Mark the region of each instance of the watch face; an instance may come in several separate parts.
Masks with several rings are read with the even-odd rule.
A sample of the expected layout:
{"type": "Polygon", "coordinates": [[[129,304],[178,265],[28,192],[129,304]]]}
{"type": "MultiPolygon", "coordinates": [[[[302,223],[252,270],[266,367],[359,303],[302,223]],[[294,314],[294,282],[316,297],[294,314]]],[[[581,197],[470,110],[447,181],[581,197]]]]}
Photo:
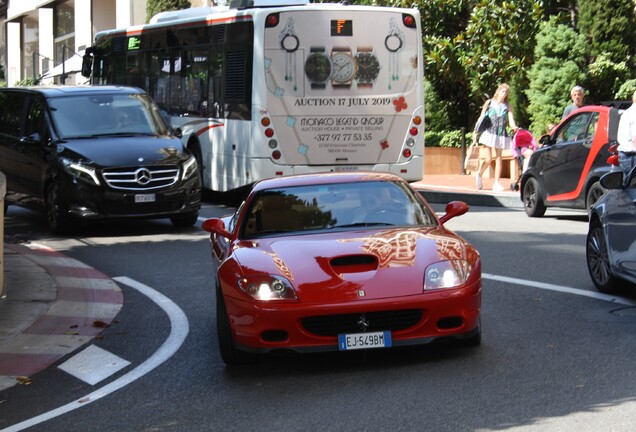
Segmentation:
{"type": "Polygon", "coordinates": [[[299,42],[298,38],[294,35],[288,34],[289,35],[285,35],[281,41],[281,45],[283,49],[284,49],[288,52],[293,52],[297,50],[299,46],[299,42]]]}
{"type": "Polygon", "coordinates": [[[356,71],[356,65],[351,55],[344,52],[337,52],[332,54],[331,60],[332,62],[332,81],[336,83],[347,83],[351,81],[356,71]]]}
{"type": "Polygon", "coordinates": [[[360,52],[356,54],[357,70],[357,75],[356,77],[359,82],[372,82],[379,76],[380,66],[379,62],[374,54],[370,52],[360,52]]]}
{"type": "Polygon", "coordinates": [[[329,77],[331,73],[331,62],[325,53],[319,52],[312,52],[307,58],[305,65],[305,73],[310,82],[319,83],[326,81],[329,77]]]}
{"type": "Polygon", "coordinates": [[[387,49],[391,52],[395,52],[399,51],[402,47],[403,46],[403,42],[401,38],[397,35],[395,34],[390,34],[392,35],[388,35],[385,39],[385,45],[387,49]]]}

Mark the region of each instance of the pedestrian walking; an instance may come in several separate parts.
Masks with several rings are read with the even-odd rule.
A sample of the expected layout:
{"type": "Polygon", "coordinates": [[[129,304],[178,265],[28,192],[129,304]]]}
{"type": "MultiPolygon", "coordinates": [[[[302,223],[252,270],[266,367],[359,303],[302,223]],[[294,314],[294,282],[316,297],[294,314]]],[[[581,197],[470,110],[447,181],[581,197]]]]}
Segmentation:
{"type": "MultiPolygon", "coordinates": [[[[516,133],[518,128],[515,122],[512,110],[508,102],[509,86],[503,82],[497,89],[493,98],[486,101],[482,108],[480,116],[480,124],[485,122],[488,126],[479,134],[478,142],[489,148],[485,159],[479,168],[476,174],[476,186],[478,190],[483,188],[482,176],[485,170],[491,165],[493,151],[495,155],[495,171],[493,189],[495,191],[503,191],[505,188],[500,184],[500,179],[502,168],[502,151],[511,147],[511,138],[508,134],[508,128],[510,128],[516,133]]],[[[476,127],[478,130],[483,128],[476,127]]]]}

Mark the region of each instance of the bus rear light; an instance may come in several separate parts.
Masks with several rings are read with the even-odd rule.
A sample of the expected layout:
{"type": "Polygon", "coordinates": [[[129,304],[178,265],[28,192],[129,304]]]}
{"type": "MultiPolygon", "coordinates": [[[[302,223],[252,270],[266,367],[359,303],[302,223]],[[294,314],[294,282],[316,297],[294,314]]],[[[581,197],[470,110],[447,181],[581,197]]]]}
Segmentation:
{"type": "Polygon", "coordinates": [[[413,123],[416,125],[420,125],[422,121],[422,118],[419,116],[415,116],[413,119],[413,123]]]}
{"type": "Polygon", "coordinates": [[[277,146],[277,140],[273,139],[268,141],[268,146],[272,149],[276,148],[277,146]]]}
{"type": "Polygon", "coordinates": [[[406,141],[406,145],[409,147],[413,147],[415,144],[415,140],[413,138],[409,137],[406,141]]]}
{"type": "Polygon", "coordinates": [[[414,28],[416,27],[416,23],[414,17],[411,15],[407,14],[403,14],[403,24],[408,28],[414,28]]]}
{"type": "Polygon", "coordinates": [[[418,135],[418,128],[414,127],[411,127],[409,130],[410,135],[414,136],[418,135]]]}
{"type": "Polygon", "coordinates": [[[412,155],[412,153],[410,149],[404,149],[402,153],[403,157],[406,158],[410,158],[412,155]]]}
{"type": "Polygon", "coordinates": [[[276,12],[275,14],[271,14],[267,16],[265,23],[268,28],[277,26],[279,22],[279,16],[276,12]]]}
{"type": "Polygon", "coordinates": [[[271,124],[271,122],[270,118],[266,117],[265,117],[261,119],[261,122],[262,126],[267,127],[271,124]]]}
{"type": "Polygon", "coordinates": [[[272,152],[272,158],[275,160],[279,160],[281,157],[281,152],[278,150],[276,150],[272,152]]]}
{"type": "Polygon", "coordinates": [[[274,134],[274,133],[273,129],[269,128],[268,127],[265,131],[265,136],[269,138],[271,138],[274,134]]]}

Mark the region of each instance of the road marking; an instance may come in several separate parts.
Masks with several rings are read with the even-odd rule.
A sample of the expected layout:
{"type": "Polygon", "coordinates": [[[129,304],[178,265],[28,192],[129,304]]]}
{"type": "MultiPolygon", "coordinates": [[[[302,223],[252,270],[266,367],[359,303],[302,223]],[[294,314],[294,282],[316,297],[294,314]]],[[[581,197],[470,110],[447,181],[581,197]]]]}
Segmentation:
{"type": "Polygon", "coordinates": [[[625,298],[605,294],[597,292],[562,286],[522,279],[521,279],[484,273],[481,278],[490,280],[509,283],[519,285],[523,285],[541,289],[570,294],[587,297],[599,300],[630,306],[636,306],[636,302],[625,298]]]}
{"type": "Polygon", "coordinates": [[[152,288],[127,277],[115,277],[113,279],[138,291],[149,298],[165,311],[170,320],[171,328],[169,336],[154,354],[141,364],[131,371],[105,386],[74,401],[50,411],[1,430],[0,432],[17,432],[47,421],[87,405],[113,393],[140,378],[150,372],[173,356],[184,342],[189,332],[189,325],[185,313],[170,299],[152,288]]]}
{"type": "Polygon", "coordinates": [[[131,364],[129,361],[123,359],[108,351],[94,345],[91,345],[60,365],[58,368],[79,379],[91,385],[94,385],[114,374],[125,367],[131,364]]]}

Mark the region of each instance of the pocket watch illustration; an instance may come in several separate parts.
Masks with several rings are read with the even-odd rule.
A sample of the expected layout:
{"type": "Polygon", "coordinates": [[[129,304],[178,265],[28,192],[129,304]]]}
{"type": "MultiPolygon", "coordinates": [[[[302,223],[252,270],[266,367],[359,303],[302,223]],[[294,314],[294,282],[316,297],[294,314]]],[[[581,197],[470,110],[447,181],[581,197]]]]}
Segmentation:
{"type": "Polygon", "coordinates": [[[332,85],[335,87],[349,87],[356,73],[356,65],[350,48],[342,47],[333,47],[331,55],[332,70],[331,77],[332,85]]]}
{"type": "Polygon", "coordinates": [[[310,47],[310,53],[305,62],[305,73],[313,89],[324,89],[332,71],[332,67],[331,62],[325,51],[325,47],[310,47]]]}
{"type": "Polygon", "coordinates": [[[389,91],[392,88],[391,81],[398,81],[400,77],[400,59],[399,52],[403,50],[405,36],[396,23],[395,19],[391,18],[389,22],[389,32],[385,39],[385,46],[389,52],[389,72],[390,76],[389,87],[389,91]]]}
{"type": "Polygon", "coordinates": [[[357,67],[356,79],[358,87],[372,87],[374,84],[380,72],[380,64],[376,56],[371,47],[358,47],[355,58],[357,67]]]}
{"type": "Polygon", "coordinates": [[[285,81],[289,81],[292,82],[294,91],[297,90],[296,83],[296,61],[295,54],[299,47],[299,40],[294,31],[294,20],[290,17],[279,35],[279,39],[281,47],[285,52],[285,81]]]}

